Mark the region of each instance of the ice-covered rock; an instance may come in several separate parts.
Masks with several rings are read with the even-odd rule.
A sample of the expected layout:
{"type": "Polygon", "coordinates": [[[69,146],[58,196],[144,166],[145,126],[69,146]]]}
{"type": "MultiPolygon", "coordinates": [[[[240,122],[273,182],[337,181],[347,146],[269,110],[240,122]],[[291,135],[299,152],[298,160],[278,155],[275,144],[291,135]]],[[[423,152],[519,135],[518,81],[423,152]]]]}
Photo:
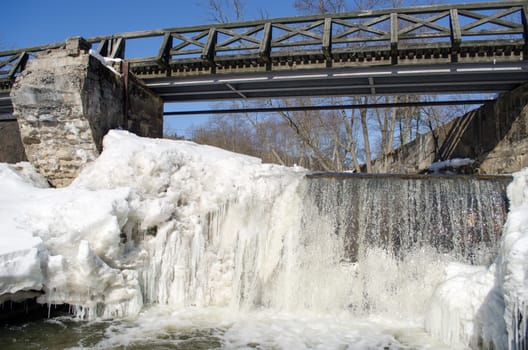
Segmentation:
{"type": "Polygon", "coordinates": [[[451,272],[447,273],[444,282],[438,286],[432,297],[426,321],[426,326],[429,332],[451,345],[468,345],[476,349],[525,349],[528,345],[528,179],[528,168],[513,174],[513,181],[508,187],[507,192],[510,203],[508,218],[503,230],[499,253],[493,265],[488,268],[480,267],[453,267],[451,272]]]}

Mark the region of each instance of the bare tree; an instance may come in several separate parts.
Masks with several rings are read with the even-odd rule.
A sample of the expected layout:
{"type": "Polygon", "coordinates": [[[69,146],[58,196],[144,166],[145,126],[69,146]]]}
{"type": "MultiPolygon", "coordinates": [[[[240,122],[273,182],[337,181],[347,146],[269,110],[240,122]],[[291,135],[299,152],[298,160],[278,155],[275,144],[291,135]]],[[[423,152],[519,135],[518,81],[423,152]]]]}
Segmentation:
{"type": "MultiPolygon", "coordinates": [[[[389,153],[396,147],[412,140],[420,133],[431,130],[442,124],[446,118],[439,109],[393,108],[371,110],[363,109],[338,109],[328,112],[321,111],[285,112],[263,115],[242,114],[212,118],[208,126],[195,129],[194,137],[195,141],[208,143],[231,150],[260,157],[266,161],[287,165],[298,164],[315,170],[338,171],[348,170],[373,172],[373,159],[389,153]]],[[[294,6],[302,14],[321,14],[341,12],[351,10],[368,10],[381,7],[401,6],[403,0],[301,0],[294,0],[294,6]]],[[[243,0],[210,0],[206,4],[211,19],[214,23],[243,20],[244,8],[243,0]]],[[[407,96],[394,97],[390,96],[353,96],[348,98],[336,97],[324,99],[325,103],[343,105],[345,101],[357,104],[368,104],[374,102],[413,102],[417,97],[407,96]]],[[[297,98],[278,101],[257,102],[251,106],[292,105],[310,107],[321,103],[322,99],[297,98]]],[[[233,102],[235,107],[248,104],[248,100],[233,102]]],[[[268,14],[260,13],[264,17],[268,14]]]]}
{"type": "Polygon", "coordinates": [[[217,23],[226,23],[234,21],[239,21],[243,20],[244,16],[244,5],[242,0],[209,0],[201,4],[207,9],[208,19],[209,21],[217,23]]]}
{"type": "Polygon", "coordinates": [[[337,13],[344,12],[346,8],[346,0],[295,0],[294,4],[294,8],[302,14],[311,14],[318,13],[322,14],[331,13],[337,13]]]}

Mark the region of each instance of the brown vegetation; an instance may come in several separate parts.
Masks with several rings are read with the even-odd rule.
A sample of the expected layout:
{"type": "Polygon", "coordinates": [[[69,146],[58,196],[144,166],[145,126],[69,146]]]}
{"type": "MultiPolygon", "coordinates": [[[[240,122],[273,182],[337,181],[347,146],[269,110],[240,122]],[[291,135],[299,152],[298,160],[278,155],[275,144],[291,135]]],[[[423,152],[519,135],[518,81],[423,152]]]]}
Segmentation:
{"type": "MultiPolygon", "coordinates": [[[[463,113],[456,109],[422,108],[409,108],[361,109],[357,110],[341,109],[322,111],[279,112],[271,114],[244,114],[213,116],[207,124],[191,129],[191,138],[198,143],[209,144],[232,151],[258,157],[265,161],[289,166],[299,165],[312,170],[339,171],[372,172],[371,164],[373,160],[416,138],[420,133],[427,132],[463,113]]],[[[352,96],[348,97],[318,98],[302,98],[254,102],[251,106],[312,106],[320,104],[333,104],[331,105],[382,103],[410,101],[418,98],[414,96],[352,96]]],[[[244,7],[241,0],[209,0],[206,4],[212,20],[224,22],[243,19],[242,11],[244,7]]],[[[332,13],[350,10],[345,0],[294,0],[294,6],[301,14],[332,13]]],[[[352,5],[354,10],[364,10],[382,7],[401,7],[401,0],[354,0],[352,5]]],[[[232,102],[231,108],[247,106],[249,101],[232,102]]]]}

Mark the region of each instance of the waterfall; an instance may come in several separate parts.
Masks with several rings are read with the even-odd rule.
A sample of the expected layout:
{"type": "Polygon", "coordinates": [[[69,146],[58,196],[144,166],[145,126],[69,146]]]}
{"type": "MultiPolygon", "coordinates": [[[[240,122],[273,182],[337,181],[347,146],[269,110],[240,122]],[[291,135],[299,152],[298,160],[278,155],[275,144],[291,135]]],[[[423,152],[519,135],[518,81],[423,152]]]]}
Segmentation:
{"type": "Polygon", "coordinates": [[[374,247],[381,248],[396,257],[403,257],[411,251],[422,248],[432,248],[439,253],[444,253],[461,262],[488,265],[497,254],[497,246],[506,216],[506,187],[511,180],[509,177],[427,176],[382,175],[370,176],[345,175],[329,176],[324,175],[311,175],[308,192],[313,194],[307,198],[316,205],[320,214],[330,217],[336,234],[342,237],[349,253],[348,259],[355,260],[360,248],[374,247]]]}
{"type": "Polygon", "coordinates": [[[524,338],[511,330],[524,330],[523,280],[524,244],[520,253],[508,246],[527,226],[524,213],[526,173],[509,192],[515,210],[505,227],[510,234],[501,247],[504,263],[496,265],[497,276],[486,267],[497,255],[499,238],[506,215],[506,187],[511,177],[374,176],[343,174],[307,174],[306,170],[264,164],[253,158],[187,142],[143,139],[120,130],[107,134],[103,153],[66,189],[49,189],[33,185],[30,169],[0,166],[0,193],[9,209],[2,211],[2,230],[6,242],[0,255],[4,267],[0,281],[4,296],[30,289],[38,292],[37,303],[70,304],[80,319],[113,319],[98,347],[105,348],[155,341],[191,339],[190,348],[205,335],[208,343],[228,348],[261,346],[266,349],[313,348],[380,348],[395,349],[428,347],[434,339],[420,340],[425,328],[438,339],[455,346],[505,337],[506,329],[517,345],[524,338]],[[485,302],[496,282],[505,289],[495,304],[485,302]],[[474,269],[483,278],[450,278],[461,271],[467,277],[474,269]],[[504,315],[509,317],[504,327],[492,327],[504,315]],[[474,333],[476,319],[482,332],[474,333]]]}
{"type": "Polygon", "coordinates": [[[318,312],[349,312],[360,316],[374,313],[387,314],[403,318],[423,316],[425,303],[441,277],[447,263],[455,261],[485,265],[495,257],[500,233],[506,214],[505,190],[510,177],[435,177],[312,175],[304,178],[294,177],[289,180],[273,178],[264,179],[252,193],[226,202],[217,210],[160,228],[149,246],[150,264],[143,272],[142,282],[145,302],[167,304],[176,306],[229,307],[235,310],[268,309],[294,311],[309,309],[318,312]]]}

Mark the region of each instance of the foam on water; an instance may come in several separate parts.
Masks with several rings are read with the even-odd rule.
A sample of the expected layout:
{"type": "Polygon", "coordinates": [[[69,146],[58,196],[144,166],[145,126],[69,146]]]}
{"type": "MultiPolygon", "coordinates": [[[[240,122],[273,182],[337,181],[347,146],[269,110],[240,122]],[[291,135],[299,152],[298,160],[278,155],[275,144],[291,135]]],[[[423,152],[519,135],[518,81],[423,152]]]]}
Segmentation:
{"type": "Polygon", "coordinates": [[[447,350],[447,348],[426,335],[420,327],[414,324],[401,322],[396,326],[394,322],[381,319],[361,319],[353,317],[347,312],[337,315],[319,314],[308,312],[291,313],[274,310],[265,310],[245,312],[237,312],[229,308],[185,308],[172,311],[163,307],[149,307],[132,320],[122,320],[117,322],[96,324],[103,334],[95,339],[80,338],[77,345],[66,347],[71,350],[78,349],[116,349],[124,347],[131,349],[169,348],[174,349],[211,349],[215,348],[230,349],[352,349],[362,350],[367,349],[389,349],[393,350],[414,349],[426,349],[447,350]]]}

